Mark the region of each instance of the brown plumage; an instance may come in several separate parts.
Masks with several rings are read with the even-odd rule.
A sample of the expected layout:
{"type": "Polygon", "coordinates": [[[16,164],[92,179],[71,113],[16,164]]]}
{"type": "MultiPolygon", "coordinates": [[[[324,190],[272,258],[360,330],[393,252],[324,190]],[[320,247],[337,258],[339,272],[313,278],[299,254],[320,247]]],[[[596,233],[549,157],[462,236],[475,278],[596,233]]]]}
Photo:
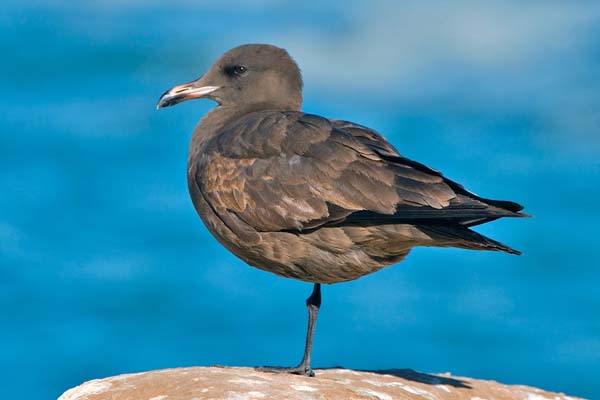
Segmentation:
{"type": "Polygon", "coordinates": [[[244,45],[225,53],[202,78],[167,91],[159,101],[158,107],[169,106],[191,98],[208,97],[220,103],[200,121],[193,134],[188,161],[188,184],[193,203],[210,232],[229,250],[250,265],[282,276],[315,283],[315,288],[307,303],[309,307],[309,330],[303,363],[290,372],[310,374],[310,347],[320,299],[320,284],[353,280],[402,260],[414,246],[458,247],[468,249],[501,251],[520,254],[509,247],[472,231],[469,227],[504,217],[523,217],[521,206],[513,202],[484,199],[475,195],[436,171],[400,155],[393,146],[374,130],[346,121],[332,120],[301,112],[302,84],[299,69],[285,50],[266,45],[244,45]]]}

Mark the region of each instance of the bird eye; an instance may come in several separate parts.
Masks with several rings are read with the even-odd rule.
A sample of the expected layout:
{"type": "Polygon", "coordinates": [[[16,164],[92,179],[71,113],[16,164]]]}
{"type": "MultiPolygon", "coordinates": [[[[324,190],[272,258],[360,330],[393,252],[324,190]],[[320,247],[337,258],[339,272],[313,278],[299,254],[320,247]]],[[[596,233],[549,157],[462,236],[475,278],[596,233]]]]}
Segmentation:
{"type": "Polygon", "coordinates": [[[247,70],[247,67],[243,65],[228,65],[223,68],[223,69],[226,75],[230,77],[240,77],[246,74],[247,70]]]}
{"type": "Polygon", "coordinates": [[[232,71],[234,74],[239,76],[244,74],[247,70],[247,69],[245,66],[241,65],[237,65],[233,67],[232,71]]]}

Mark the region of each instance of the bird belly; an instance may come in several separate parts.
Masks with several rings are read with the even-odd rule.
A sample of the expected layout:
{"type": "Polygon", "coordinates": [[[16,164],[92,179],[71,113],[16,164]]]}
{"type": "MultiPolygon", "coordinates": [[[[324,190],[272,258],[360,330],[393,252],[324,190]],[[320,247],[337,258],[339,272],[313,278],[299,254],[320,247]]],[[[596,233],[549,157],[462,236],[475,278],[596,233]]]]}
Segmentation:
{"type": "Polygon", "coordinates": [[[401,261],[408,253],[413,244],[408,241],[396,238],[384,237],[378,229],[351,227],[326,227],[308,233],[272,232],[261,232],[261,241],[250,250],[251,255],[247,261],[250,265],[284,276],[304,281],[318,283],[335,283],[353,280],[377,271],[384,267],[401,261]]]}

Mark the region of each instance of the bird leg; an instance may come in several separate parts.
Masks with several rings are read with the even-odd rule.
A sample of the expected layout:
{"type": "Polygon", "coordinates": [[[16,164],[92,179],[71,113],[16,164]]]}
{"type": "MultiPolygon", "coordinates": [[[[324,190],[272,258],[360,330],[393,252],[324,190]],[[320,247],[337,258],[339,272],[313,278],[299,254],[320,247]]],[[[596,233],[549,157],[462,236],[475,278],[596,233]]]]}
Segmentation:
{"type": "Polygon", "coordinates": [[[308,310],[308,325],[304,353],[301,363],[296,367],[301,370],[299,373],[310,376],[314,376],[314,372],[311,368],[311,357],[314,335],[318,313],[321,303],[321,292],[319,283],[315,283],[314,286],[313,291],[306,301],[306,305],[308,310]]]}
{"type": "Polygon", "coordinates": [[[315,283],[312,293],[306,300],[306,304],[308,311],[308,325],[304,353],[302,360],[298,366],[293,368],[271,367],[261,367],[257,369],[264,372],[289,373],[313,377],[315,374],[311,367],[311,356],[314,334],[318,313],[321,303],[321,292],[319,283],[315,283]]]}

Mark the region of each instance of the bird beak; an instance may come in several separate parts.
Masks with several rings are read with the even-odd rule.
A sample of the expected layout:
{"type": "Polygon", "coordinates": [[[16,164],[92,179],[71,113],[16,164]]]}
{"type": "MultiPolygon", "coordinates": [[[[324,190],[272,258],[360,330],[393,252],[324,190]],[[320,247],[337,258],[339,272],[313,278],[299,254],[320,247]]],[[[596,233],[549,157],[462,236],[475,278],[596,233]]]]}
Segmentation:
{"type": "Polygon", "coordinates": [[[160,98],[157,104],[157,109],[172,106],[187,100],[205,97],[220,88],[219,86],[204,86],[201,77],[200,79],[180,85],[174,87],[166,91],[160,98]]]}

